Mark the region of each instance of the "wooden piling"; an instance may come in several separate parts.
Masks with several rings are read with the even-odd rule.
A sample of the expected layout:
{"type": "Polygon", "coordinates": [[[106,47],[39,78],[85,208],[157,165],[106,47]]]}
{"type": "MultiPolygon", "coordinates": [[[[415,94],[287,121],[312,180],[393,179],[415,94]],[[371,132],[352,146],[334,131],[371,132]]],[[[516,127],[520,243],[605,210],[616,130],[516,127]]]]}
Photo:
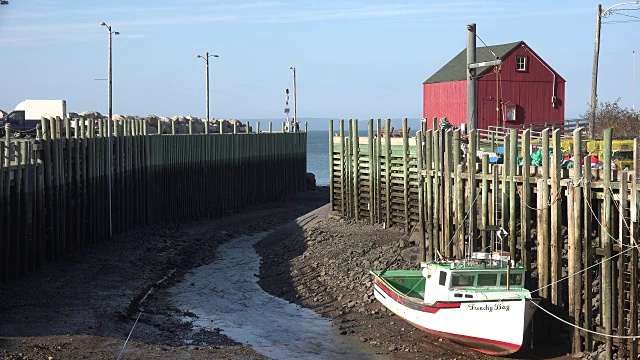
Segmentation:
{"type": "MultiPolygon", "coordinates": [[[[592,218],[591,207],[591,180],[592,176],[591,165],[591,161],[585,161],[583,178],[584,198],[583,202],[584,214],[584,236],[582,240],[583,253],[582,262],[585,270],[583,275],[584,293],[584,314],[582,326],[587,329],[591,329],[592,323],[591,315],[589,309],[592,309],[592,296],[593,272],[591,268],[593,264],[593,259],[594,251],[592,241],[592,227],[591,222],[592,218]]],[[[592,334],[584,332],[584,350],[589,352],[593,350],[592,343],[592,334]]]]}
{"type": "Polygon", "coordinates": [[[405,232],[409,233],[410,227],[409,198],[409,156],[408,135],[407,118],[402,119],[402,127],[403,131],[402,138],[403,149],[402,154],[403,180],[403,203],[404,201],[403,211],[405,232]]]}
{"type": "Polygon", "coordinates": [[[562,226],[562,199],[560,179],[561,177],[561,171],[562,153],[560,145],[560,129],[553,130],[553,148],[551,165],[553,170],[551,173],[551,193],[550,204],[551,208],[550,239],[550,248],[551,254],[550,259],[551,265],[551,301],[553,305],[562,306],[562,287],[559,281],[562,276],[562,249],[563,245],[562,226]]]}
{"type": "MultiPolygon", "coordinates": [[[[629,274],[629,324],[631,325],[629,331],[629,336],[638,336],[638,299],[637,301],[639,283],[638,285],[638,229],[639,225],[638,216],[638,211],[640,204],[639,188],[638,184],[640,180],[640,139],[635,137],[633,148],[633,166],[630,203],[629,205],[630,209],[629,216],[630,214],[630,245],[637,247],[630,251],[629,274]]],[[[627,345],[629,349],[628,355],[630,359],[637,359],[638,355],[638,343],[637,339],[629,339],[627,345]]]]}
{"type": "Polygon", "coordinates": [[[373,123],[373,119],[369,119],[367,124],[368,126],[368,141],[367,145],[368,149],[368,166],[369,164],[368,173],[368,186],[369,196],[368,200],[369,218],[370,224],[375,223],[376,208],[374,199],[376,195],[374,183],[375,183],[375,174],[376,164],[374,150],[373,123]]]}
{"type": "MultiPolygon", "coordinates": [[[[568,253],[568,274],[579,274],[581,270],[582,248],[582,213],[581,211],[583,202],[582,197],[582,190],[580,184],[583,180],[582,167],[582,144],[581,129],[576,129],[573,133],[573,157],[574,161],[573,172],[573,182],[567,191],[571,198],[567,198],[568,213],[567,215],[569,224],[568,229],[572,230],[568,239],[569,246],[568,253]]],[[[575,324],[581,324],[582,300],[582,276],[570,276],[569,281],[569,308],[575,324]]],[[[572,348],[574,353],[581,352],[582,348],[581,333],[578,327],[574,327],[572,337],[572,348]]],[[[590,161],[590,159],[585,159],[585,163],[590,161]]]]}
{"type": "Polygon", "coordinates": [[[356,221],[360,221],[360,186],[359,179],[360,181],[359,164],[359,147],[358,124],[357,120],[353,119],[350,122],[350,128],[349,133],[351,149],[352,179],[353,212],[356,221]]]}
{"type": "MultiPolygon", "coordinates": [[[[482,159],[482,193],[481,206],[482,210],[481,213],[481,225],[483,229],[487,229],[489,225],[489,217],[490,213],[489,206],[489,154],[483,154],[482,159]]],[[[481,251],[487,251],[489,248],[489,235],[487,231],[482,231],[481,236],[482,236],[481,243],[481,251]]]]}
{"type": "MultiPolygon", "coordinates": [[[[613,263],[610,259],[612,255],[612,246],[611,239],[613,235],[611,231],[613,225],[611,207],[611,197],[606,195],[607,189],[611,188],[611,161],[612,139],[612,133],[611,129],[605,129],[603,133],[604,137],[603,150],[603,164],[604,170],[602,174],[604,196],[603,205],[603,223],[604,227],[601,232],[601,240],[603,251],[604,260],[602,264],[601,281],[602,297],[601,301],[602,317],[602,323],[604,328],[605,334],[611,335],[613,330],[613,305],[612,301],[613,283],[613,263]]],[[[605,341],[605,353],[607,358],[611,359],[613,355],[613,342],[611,337],[607,337],[605,341]]]]}
{"type": "Polygon", "coordinates": [[[418,221],[419,241],[418,245],[420,250],[420,261],[426,261],[425,225],[425,216],[424,212],[425,208],[424,193],[425,193],[424,186],[424,181],[422,180],[423,168],[423,162],[422,145],[423,134],[421,130],[416,132],[416,142],[417,146],[416,153],[417,164],[418,182],[418,221]]]}
{"type": "Polygon", "coordinates": [[[334,164],[335,159],[334,156],[334,145],[333,124],[333,120],[329,120],[329,176],[330,182],[329,180],[330,202],[330,208],[333,212],[335,210],[334,193],[335,193],[334,164]]]}
{"type": "Polygon", "coordinates": [[[347,202],[345,189],[348,185],[346,173],[346,168],[347,154],[345,147],[344,122],[344,120],[340,120],[339,124],[340,128],[339,130],[340,144],[340,167],[342,176],[340,186],[341,210],[341,215],[346,217],[347,213],[346,204],[347,202]]]}
{"type": "Polygon", "coordinates": [[[433,191],[434,178],[432,173],[433,169],[433,153],[432,149],[433,141],[432,130],[428,130],[425,134],[425,171],[426,193],[426,201],[425,208],[427,235],[427,242],[428,246],[427,253],[427,257],[431,260],[435,260],[435,254],[434,250],[437,242],[434,238],[434,224],[433,220],[434,214],[434,207],[433,202],[434,200],[433,191]]]}
{"type": "Polygon", "coordinates": [[[391,137],[392,135],[390,129],[391,129],[391,125],[390,119],[387,118],[385,121],[385,149],[384,153],[385,169],[385,186],[386,216],[386,220],[385,222],[386,226],[392,226],[391,207],[392,203],[391,196],[392,179],[391,178],[391,137]]]}
{"type": "Polygon", "coordinates": [[[531,151],[530,147],[531,141],[531,131],[528,129],[522,133],[522,145],[521,154],[523,163],[522,166],[522,180],[520,204],[521,220],[521,225],[520,234],[521,232],[520,248],[521,264],[527,269],[526,280],[526,284],[530,285],[530,273],[532,268],[531,251],[531,228],[532,210],[530,205],[531,199],[531,184],[530,186],[531,170],[530,166],[531,160],[531,151]]]}
{"type": "MultiPolygon", "coordinates": [[[[516,228],[518,214],[516,210],[517,199],[516,198],[516,183],[515,178],[517,174],[517,167],[518,133],[517,129],[511,128],[509,136],[509,171],[508,175],[509,187],[509,246],[511,259],[517,260],[516,254],[520,255],[516,247],[518,243],[516,228]]],[[[505,153],[507,150],[505,147],[505,153]]]]}
{"type": "Polygon", "coordinates": [[[468,193],[468,212],[469,232],[468,230],[469,238],[469,245],[467,251],[471,251],[476,247],[477,235],[477,205],[476,207],[477,191],[476,175],[477,165],[477,130],[474,129],[469,131],[469,143],[468,166],[467,171],[469,172],[468,193]]]}

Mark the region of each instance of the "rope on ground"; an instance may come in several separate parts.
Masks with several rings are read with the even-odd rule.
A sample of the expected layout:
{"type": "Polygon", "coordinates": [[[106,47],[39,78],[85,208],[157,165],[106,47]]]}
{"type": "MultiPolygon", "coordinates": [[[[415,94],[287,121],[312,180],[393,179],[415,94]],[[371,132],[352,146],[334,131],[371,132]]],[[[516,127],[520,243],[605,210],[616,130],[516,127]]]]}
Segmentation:
{"type": "Polygon", "coordinates": [[[124,350],[135,328],[142,313],[142,311],[141,310],[138,314],[138,315],[128,336],[118,356],[117,360],[120,360],[124,350]]]}
{"type": "Polygon", "coordinates": [[[531,299],[526,299],[528,300],[537,307],[551,316],[556,319],[570,326],[592,334],[598,335],[606,337],[622,339],[631,339],[635,340],[640,338],[640,336],[629,336],[617,335],[605,334],[581,327],[565,320],[561,318],[540,306],[536,302],[531,299]]]}

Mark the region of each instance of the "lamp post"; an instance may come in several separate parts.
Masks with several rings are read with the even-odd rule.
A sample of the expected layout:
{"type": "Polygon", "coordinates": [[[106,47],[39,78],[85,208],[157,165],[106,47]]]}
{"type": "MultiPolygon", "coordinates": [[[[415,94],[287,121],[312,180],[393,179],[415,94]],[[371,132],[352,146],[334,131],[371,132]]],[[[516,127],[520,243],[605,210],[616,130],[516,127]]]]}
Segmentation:
{"type": "Polygon", "coordinates": [[[294,112],[293,121],[290,127],[290,130],[295,128],[295,125],[297,121],[297,106],[296,85],[296,68],[294,67],[290,67],[290,68],[293,72],[293,94],[294,108],[294,112]]]}
{"type": "Polygon", "coordinates": [[[197,55],[196,58],[201,58],[205,60],[206,68],[206,115],[205,130],[204,128],[205,134],[208,134],[209,116],[209,108],[210,104],[209,99],[209,58],[212,57],[218,58],[220,56],[218,55],[210,55],[209,52],[205,52],[205,56],[199,55],[197,55]]]}
{"type": "Polygon", "coordinates": [[[108,142],[107,157],[108,187],[109,209],[109,228],[110,238],[113,234],[112,207],[112,173],[111,169],[112,151],[112,141],[111,137],[112,133],[112,35],[119,35],[119,32],[113,31],[111,27],[104,22],[99,23],[107,28],[109,35],[109,43],[108,60],[108,113],[107,132],[108,142]]]}
{"type": "Polygon", "coordinates": [[[594,51],[592,78],[591,98],[589,120],[589,128],[590,136],[593,138],[597,104],[597,86],[598,68],[600,45],[600,38],[602,18],[610,15],[615,8],[626,5],[640,6],[640,1],[633,2],[625,2],[614,5],[603,11],[601,4],[597,4],[596,32],[595,36],[594,51]]]}

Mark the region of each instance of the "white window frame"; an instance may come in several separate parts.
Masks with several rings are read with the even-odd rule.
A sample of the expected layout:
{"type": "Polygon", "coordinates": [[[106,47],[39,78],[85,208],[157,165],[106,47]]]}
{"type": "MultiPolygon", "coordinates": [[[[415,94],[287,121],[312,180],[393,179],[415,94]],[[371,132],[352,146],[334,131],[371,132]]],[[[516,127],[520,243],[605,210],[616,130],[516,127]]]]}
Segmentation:
{"type": "Polygon", "coordinates": [[[527,71],[527,57],[525,56],[516,56],[516,71],[527,71]]]}

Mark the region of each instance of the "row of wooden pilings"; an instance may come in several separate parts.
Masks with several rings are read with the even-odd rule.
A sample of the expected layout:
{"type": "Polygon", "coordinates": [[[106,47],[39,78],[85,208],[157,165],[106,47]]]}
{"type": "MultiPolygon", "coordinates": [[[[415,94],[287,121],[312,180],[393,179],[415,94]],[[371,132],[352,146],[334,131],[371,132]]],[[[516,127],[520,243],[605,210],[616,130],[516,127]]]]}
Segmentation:
{"type": "Polygon", "coordinates": [[[281,199],[291,193],[304,191],[306,184],[306,132],[259,132],[255,133],[168,135],[147,134],[147,123],[143,121],[113,121],[113,136],[108,136],[106,121],[99,120],[99,128],[85,127],[82,122],[74,124],[79,131],[72,135],[69,119],[42,119],[35,140],[12,140],[8,137],[0,142],[0,275],[0,281],[18,277],[42,267],[45,261],[56,260],[75,250],[141,225],[179,222],[219,217],[236,212],[249,205],[281,199]]]}
{"type": "Polygon", "coordinates": [[[595,346],[603,344],[609,359],[616,350],[620,357],[636,358],[638,354],[638,255],[637,242],[639,226],[638,212],[640,201],[640,142],[634,139],[634,171],[612,170],[611,153],[612,129],[605,130],[602,169],[593,169],[590,161],[583,161],[582,134],[580,128],[573,132],[573,148],[571,152],[575,166],[570,169],[563,168],[563,154],[560,146],[561,130],[543,130],[540,139],[532,142],[529,129],[520,134],[514,128],[504,139],[504,156],[501,164],[490,163],[488,154],[479,152],[476,130],[465,136],[457,129],[437,129],[436,122],[427,132],[425,122],[415,137],[409,137],[405,118],[402,138],[378,136],[390,127],[390,121],[368,121],[368,136],[358,136],[358,121],[349,121],[347,134],[342,120],[335,136],[333,120],[329,124],[331,208],[347,217],[382,224],[403,226],[407,232],[418,232],[421,260],[433,259],[436,253],[446,257],[464,257],[465,243],[470,240],[473,251],[487,251],[491,233],[485,229],[497,226],[506,230],[509,235],[502,249],[528,270],[527,287],[542,300],[542,305],[551,315],[538,311],[538,316],[543,315],[542,332],[556,334],[560,331],[571,335],[572,352],[593,351],[595,346]],[[542,148],[543,166],[530,166],[532,149],[542,148]]]}

